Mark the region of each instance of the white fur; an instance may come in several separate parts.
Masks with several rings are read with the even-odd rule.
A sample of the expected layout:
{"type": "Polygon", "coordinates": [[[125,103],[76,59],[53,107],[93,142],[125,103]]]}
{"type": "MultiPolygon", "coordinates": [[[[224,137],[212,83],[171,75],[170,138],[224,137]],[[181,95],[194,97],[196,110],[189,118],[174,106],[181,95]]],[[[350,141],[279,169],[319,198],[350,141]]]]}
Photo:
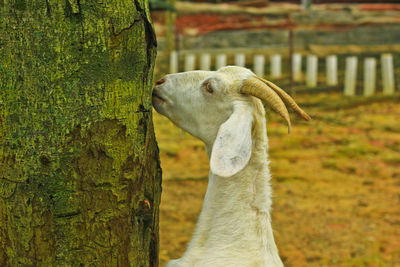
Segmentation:
{"type": "Polygon", "coordinates": [[[253,119],[252,111],[245,105],[238,101],[234,107],[234,111],[227,121],[220,126],[215,140],[212,146],[212,150],[210,162],[210,169],[213,174],[223,177],[229,177],[235,174],[239,171],[243,169],[250,159],[252,148],[252,140],[251,135],[253,119]]]}
{"type": "Polygon", "coordinates": [[[254,74],[249,70],[241,67],[225,67],[215,72],[194,71],[167,75],[162,82],[154,87],[153,105],[158,112],[166,116],[178,126],[204,141],[210,162],[209,182],[201,213],[193,236],[184,255],[179,259],[168,262],[167,267],[227,267],[231,266],[248,267],[270,267],[283,266],[274,241],[270,217],[271,197],[270,176],[267,151],[268,143],[265,114],[261,101],[251,96],[243,95],[239,91],[243,81],[254,74]],[[212,88],[213,93],[207,92],[207,87],[212,88]]]}

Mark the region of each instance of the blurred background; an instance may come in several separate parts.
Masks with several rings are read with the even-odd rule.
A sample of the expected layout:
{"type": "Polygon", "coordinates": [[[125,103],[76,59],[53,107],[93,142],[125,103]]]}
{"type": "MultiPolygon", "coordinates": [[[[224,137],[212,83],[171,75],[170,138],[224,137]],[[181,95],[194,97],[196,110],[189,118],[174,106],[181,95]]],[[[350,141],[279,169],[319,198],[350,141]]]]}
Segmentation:
{"type": "MultiPolygon", "coordinates": [[[[305,0],[203,1],[152,0],[151,6],[158,42],[158,53],[155,75],[155,80],[168,73],[198,69],[213,70],[226,65],[244,66],[283,87],[314,120],[309,123],[300,121],[293,116],[293,131],[289,136],[285,125],[273,112],[267,112],[272,182],[274,192],[272,218],[276,241],[285,266],[400,266],[400,79],[400,4],[398,0],[375,1],[369,0],[305,0]]],[[[208,161],[202,143],[176,127],[165,118],[154,112],[155,129],[160,149],[163,172],[163,190],[160,219],[160,259],[162,267],[169,259],[180,257],[190,239],[200,211],[207,185],[208,173],[208,161]]]]}

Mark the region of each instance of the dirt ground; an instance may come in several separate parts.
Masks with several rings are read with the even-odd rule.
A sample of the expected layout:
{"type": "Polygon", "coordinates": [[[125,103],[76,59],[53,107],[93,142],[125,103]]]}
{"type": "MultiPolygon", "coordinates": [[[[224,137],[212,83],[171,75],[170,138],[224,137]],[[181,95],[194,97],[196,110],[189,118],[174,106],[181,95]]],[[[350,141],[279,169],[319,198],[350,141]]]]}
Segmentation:
{"type": "MultiPolygon", "coordinates": [[[[272,218],[275,239],[285,266],[400,266],[400,97],[367,99],[345,99],[337,94],[321,94],[317,95],[299,95],[295,98],[314,119],[309,123],[301,121],[292,114],[293,132],[288,136],[286,125],[275,115],[268,111],[268,132],[270,143],[269,151],[274,192],[272,218]]],[[[163,190],[160,219],[160,261],[162,267],[170,259],[180,257],[185,250],[187,243],[190,239],[198,217],[207,185],[208,162],[202,143],[174,126],[165,118],[155,113],[154,117],[156,133],[160,148],[163,173],[163,190]]]]}

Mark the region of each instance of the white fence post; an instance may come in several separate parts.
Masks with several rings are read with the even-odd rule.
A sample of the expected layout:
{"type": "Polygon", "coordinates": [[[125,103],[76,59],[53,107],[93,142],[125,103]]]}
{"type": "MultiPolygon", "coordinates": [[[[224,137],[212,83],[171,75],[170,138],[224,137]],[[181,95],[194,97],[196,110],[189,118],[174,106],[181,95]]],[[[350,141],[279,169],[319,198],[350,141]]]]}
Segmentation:
{"type": "Polygon", "coordinates": [[[177,51],[171,51],[170,56],[170,73],[177,73],[179,71],[178,68],[178,55],[177,51]]]}
{"type": "Polygon", "coordinates": [[[356,91],[357,75],[357,65],[358,61],[357,57],[353,56],[351,57],[347,57],[346,60],[345,74],[344,95],[347,96],[354,96],[356,91]]]}
{"type": "Polygon", "coordinates": [[[302,55],[298,53],[294,53],[292,56],[292,65],[293,81],[298,82],[302,80],[302,55]]]}
{"type": "Polygon", "coordinates": [[[234,61],[236,66],[245,67],[245,63],[246,57],[245,59],[245,54],[239,53],[241,54],[235,54],[235,56],[234,61]]]}
{"type": "Polygon", "coordinates": [[[313,55],[308,55],[307,58],[306,80],[306,85],[309,87],[316,87],[317,83],[318,71],[318,60],[317,56],[313,55]]]}
{"type": "Polygon", "coordinates": [[[382,74],[383,94],[385,95],[389,95],[394,94],[395,83],[394,82],[394,76],[393,59],[391,54],[382,54],[381,59],[381,70],[382,74]]]}
{"type": "Polygon", "coordinates": [[[186,55],[185,56],[184,70],[186,71],[190,71],[195,70],[196,62],[196,58],[194,54],[188,54],[186,55]]]}
{"type": "Polygon", "coordinates": [[[364,96],[369,96],[374,95],[376,86],[376,59],[374,58],[365,58],[364,63],[364,96]]]}
{"type": "Polygon", "coordinates": [[[200,69],[203,70],[208,70],[206,71],[210,70],[211,66],[211,58],[210,54],[201,54],[200,59],[200,69]]]}
{"type": "Polygon", "coordinates": [[[332,86],[334,86],[338,85],[337,66],[337,56],[335,55],[331,55],[326,58],[326,69],[327,85],[332,86]]]}
{"type": "Polygon", "coordinates": [[[227,56],[224,54],[218,54],[216,57],[216,69],[218,69],[222,67],[226,66],[227,62],[227,56]]]}
{"type": "Polygon", "coordinates": [[[270,59],[271,65],[271,77],[274,78],[280,78],[282,74],[281,71],[281,55],[279,54],[273,54],[275,55],[271,55],[270,59]]]}
{"type": "Polygon", "coordinates": [[[265,59],[264,55],[256,55],[254,56],[253,65],[254,72],[257,76],[262,77],[264,76],[264,73],[265,59]]]}

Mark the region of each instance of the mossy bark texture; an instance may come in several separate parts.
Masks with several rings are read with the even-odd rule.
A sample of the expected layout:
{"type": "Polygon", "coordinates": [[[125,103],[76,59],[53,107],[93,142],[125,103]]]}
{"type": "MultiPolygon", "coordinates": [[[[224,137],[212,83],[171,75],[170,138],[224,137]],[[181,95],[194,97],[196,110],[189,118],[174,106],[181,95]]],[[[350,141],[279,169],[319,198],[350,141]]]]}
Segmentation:
{"type": "Polygon", "coordinates": [[[100,1],[78,0],[0,0],[0,266],[158,266],[158,209],[161,191],[161,175],[151,115],[151,88],[156,42],[150,19],[147,0],[116,0],[100,1]]]}

